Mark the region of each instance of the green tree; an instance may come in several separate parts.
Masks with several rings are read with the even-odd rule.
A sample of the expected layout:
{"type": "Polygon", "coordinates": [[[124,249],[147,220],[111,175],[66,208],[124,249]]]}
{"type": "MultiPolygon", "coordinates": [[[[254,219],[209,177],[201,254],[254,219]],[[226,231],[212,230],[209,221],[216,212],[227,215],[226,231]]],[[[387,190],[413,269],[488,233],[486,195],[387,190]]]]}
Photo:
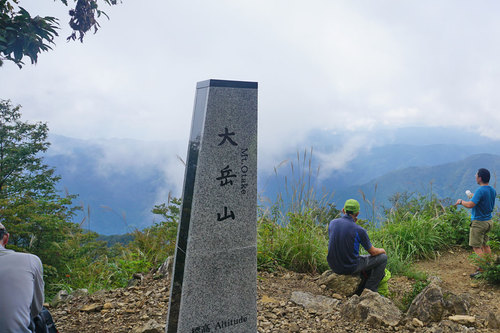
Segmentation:
{"type": "Polygon", "coordinates": [[[8,246],[18,251],[27,251],[37,254],[42,260],[47,272],[63,272],[65,265],[64,260],[65,254],[61,245],[76,233],[82,232],[79,225],[71,222],[75,208],[72,204],[73,195],[60,196],[56,189],[56,185],[60,178],[55,175],[55,170],[43,163],[43,154],[51,144],[47,141],[48,129],[47,124],[41,123],[30,124],[21,120],[20,106],[12,106],[10,101],[0,100],[0,221],[4,224],[11,234],[8,246]]]}
{"type": "MultiPolygon", "coordinates": [[[[50,44],[54,44],[54,38],[59,35],[56,30],[59,28],[59,19],[50,16],[42,17],[38,16],[32,17],[32,15],[20,5],[21,0],[0,0],[0,67],[5,60],[14,62],[21,68],[24,63],[22,60],[25,56],[29,58],[32,64],[36,63],[41,52],[51,50],[50,44]]],[[[72,40],[78,39],[83,42],[84,34],[93,29],[95,33],[99,27],[97,20],[101,15],[107,16],[107,14],[100,9],[99,4],[116,5],[119,0],[71,0],[75,4],[75,8],[69,11],[70,19],[69,24],[73,31],[67,39],[72,40]]],[[[58,0],[63,4],[68,6],[68,0],[58,0]]]]}
{"type": "Polygon", "coordinates": [[[54,170],[43,164],[43,159],[41,155],[47,150],[50,144],[47,140],[48,132],[48,128],[46,124],[40,122],[33,124],[21,121],[21,117],[20,106],[12,106],[11,102],[7,100],[0,100],[0,199],[11,198],[17,198],[29,196],[34,199],[42,197],[52,199],[55,197],[55,184],[59,181],[59,177],[54,175],[54,170]]]}

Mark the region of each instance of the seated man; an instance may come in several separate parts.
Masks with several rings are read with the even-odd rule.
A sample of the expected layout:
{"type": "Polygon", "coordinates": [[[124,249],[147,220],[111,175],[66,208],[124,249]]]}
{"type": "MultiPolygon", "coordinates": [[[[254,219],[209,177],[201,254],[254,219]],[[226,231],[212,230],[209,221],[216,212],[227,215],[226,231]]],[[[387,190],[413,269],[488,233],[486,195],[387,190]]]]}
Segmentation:
{"type": "MultiPolygon", "coordinates": [[[[327,261],[332,271],[338,274],[348,275],[361,274],[363,281],[364,287],[376,292],[378,291],[378,285],[385,275],[385,269],[387,262],[387,256],[384,248],[375,248],[371,243],[368,234],[364,228],[356,224],[360,209],[360,204],[355,199],[350,199],[345,202],[344,208],[342,210],[343,216],[330,222],[328,230],[329,236],[329,241],[327,261]],[[359,247],[360,243],[370,255],[359,255],[359,247]]],[[[358,289],[358,294],[362,291],[358,289]]]]}
{"type": "Polygon", "coordinates": [[[0,332],[11,333],[30,333],[30,324],[33,318],[39,314],[42,309],[44,298],[44,288],[42,264],[39,258],[35,255],[24,253],[18,253],[14,251],[5,249],[9,236],[3,224],[0,223],[0,332]]]}

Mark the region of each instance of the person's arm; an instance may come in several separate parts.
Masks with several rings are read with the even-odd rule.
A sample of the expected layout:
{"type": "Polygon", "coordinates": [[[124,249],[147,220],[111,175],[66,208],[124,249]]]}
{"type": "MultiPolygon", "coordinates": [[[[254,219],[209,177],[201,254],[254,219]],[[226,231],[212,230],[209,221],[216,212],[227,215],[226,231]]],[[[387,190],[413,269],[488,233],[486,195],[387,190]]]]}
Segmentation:
{"type": "Polygon", "coordinates": [[[41,261],[38,257],[34,256],[33,255],[32,268],[33,266],[34,282],[33,297],[31,307],[31,317],[33,318],[38,315],[41,311],[43,306],[44,298],[44,290],[43,271],[43,267],[41,261]]]}
{"type": "Polygon", "coordinates": [[[371,256],[375,256],[386,253],[384,249],[382,248],[376,248],[372,245],[370,240],[368,234],[365,229],[362,229],[359,234],[360,238],[360,242],[364,248],[371,256]]]}
{"type": "Polygon", "coordinates": [[[382,248],[375,248],[373,245],[371,248],[367,250],[370,255],[372,256],[376,256],[382,254],[386,254],[386,251],[382,248]]]}
{"type": "Polygon", "coordinates": [[[463,201],[462,199],[458,199],[456,203],[455,202],[455,206],[462,205],[467,208],[471,208],[475,207],[476,204],[472,201],[463,201]]]}

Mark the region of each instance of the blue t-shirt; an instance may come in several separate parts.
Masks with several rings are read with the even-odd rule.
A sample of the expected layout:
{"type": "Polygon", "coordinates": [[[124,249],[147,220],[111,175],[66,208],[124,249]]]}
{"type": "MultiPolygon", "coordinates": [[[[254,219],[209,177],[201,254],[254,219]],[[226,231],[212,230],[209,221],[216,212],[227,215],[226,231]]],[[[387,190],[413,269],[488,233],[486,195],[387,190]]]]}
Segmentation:
{"type": "Polygon", "coordinates": [[[494,208],[496,196],[496,192],[494,188],[488,185],[480,186],[475,192],[471,201],[475,203],[475,205],[472,209],[471,214],[471,219],[479,221],[487,221],[492,219],[492,212],[494,208]]]}
{"type": "Polygon", "coordinates": [[[340,218],[331,221],[328,229],[329,237],[329,241],[327,261],[332,271],[338,274],[350,274],[354,272],[359,262],[359,247],[360,243],[366,250],[371,249],[372,245],[365,229],[355,223],[352,217],[348,215],[345,215],[340,218]]]}

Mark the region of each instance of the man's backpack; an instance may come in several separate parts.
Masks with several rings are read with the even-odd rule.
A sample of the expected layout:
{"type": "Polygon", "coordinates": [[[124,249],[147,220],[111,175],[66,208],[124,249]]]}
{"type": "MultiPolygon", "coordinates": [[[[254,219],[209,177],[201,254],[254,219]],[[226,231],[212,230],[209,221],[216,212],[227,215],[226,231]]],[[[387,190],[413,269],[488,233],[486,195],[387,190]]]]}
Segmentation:
{"type": "Polygon", "coordinates": [[[55,324],[51,315],[49,311],[44,307],[43,307],[39,315],[37,315],[34,319],[33,317],[33,321],[35,328],[34,332],[37,333],[58,333],[55,324]]]}

